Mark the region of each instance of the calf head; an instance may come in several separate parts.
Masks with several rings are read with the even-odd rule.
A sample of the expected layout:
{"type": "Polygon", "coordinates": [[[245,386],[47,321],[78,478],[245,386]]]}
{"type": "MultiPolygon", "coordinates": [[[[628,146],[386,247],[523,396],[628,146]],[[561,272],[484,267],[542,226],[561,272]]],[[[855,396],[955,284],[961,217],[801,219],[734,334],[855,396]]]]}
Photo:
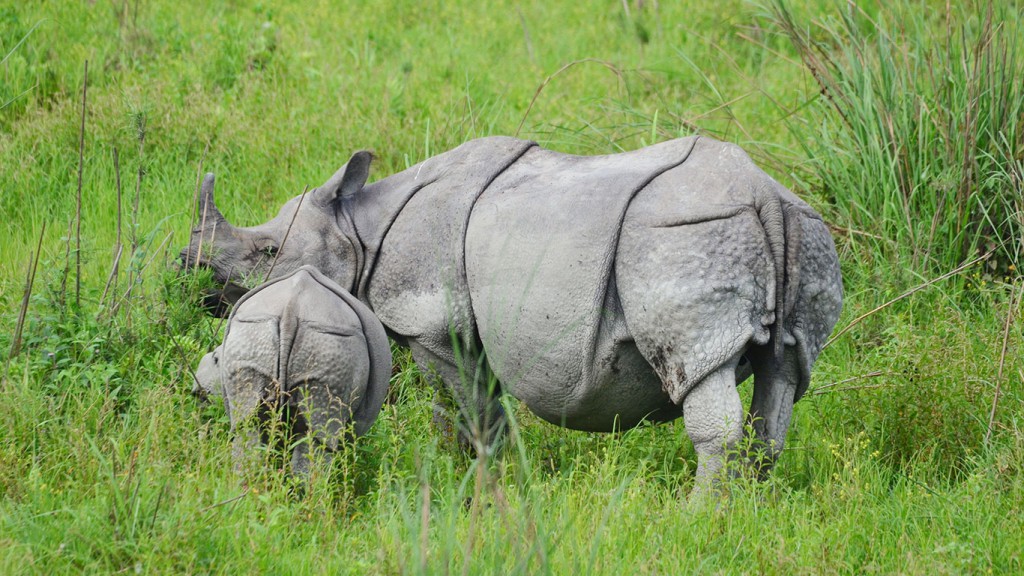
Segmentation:
{"type": "MultiPolygon", "coordinates": [[[[366,183],[372,156],[368,151],[359,151],[322,186],[289,200],[272,220],[254,227],[236,227],[230,224],[217,207],[214,200],[214,174],[206,174],[198,200],[198,225],[192,230],[189,245],[181,251],[180,260],[185,269],[200,267],[212,270],[214,279],[223,289],[208,296],[207,304],[234,303],[249,288],[268,280],[290,274],[303,265],[312,265],[346,289],[353,290],[362,264],[362,250],[351,222],[341,211],[342,200],[358,193],[366,183]]],[[[226,313],[226,306],[220,306],[219,313],[226,313]]]]}
{"type": "Polygon", "coordinates": [[[222,380],[219,368],[219,359],[220,347],[218,346],[215,350],[205,355],[202,359],[194,374],[194,380],[192,394],[202,399],[206,399],[209,396],[224,396],[222,380]]]}

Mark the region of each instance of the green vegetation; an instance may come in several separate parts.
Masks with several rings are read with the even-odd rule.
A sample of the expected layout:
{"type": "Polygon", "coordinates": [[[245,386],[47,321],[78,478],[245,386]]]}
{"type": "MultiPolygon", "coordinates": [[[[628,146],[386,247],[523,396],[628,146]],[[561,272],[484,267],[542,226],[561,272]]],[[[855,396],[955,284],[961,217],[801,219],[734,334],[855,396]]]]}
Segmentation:
{"type": "Polygon", "coordinates": [[[834,573],[1020,573],[1024,566],[1024,364],[1021,359],[1021,219],[1024,166],[1024,4],[922,1],[856,4],[827,0],[789,5],[741,1],[643,2],[210,2],[186,6],[164,0],[37,3],[0,0],[0,358],[0,573],[834,573]],[[786,451],[767,483],[731,482],[718,505],[686,505],[696,459],[681,421],[604,436],[558,429],[509,404],[515,423],[507,449],[491,462],[477,462],[431,423],[431,392],[405,354],[397,354],[392,397],[371,432],[298,491],[275,453],[246,487],[232,473],[226,416],[220,405],[203,406],[190,396],[190,368],[217,341],[220,325],[194,306],[202,277],[177,278],[172,262],[187,239],[198,170],[218,173],[218,205],[239,225],[266,221],[284,200],[322,182],[358,147],[376,151],[375,176],[387,175],[475,136],[516,133],[573,153],[605,153],[697,132],[741,143],[764,168],[812,202],[833,225],[846,280],[847,304],[839,327],[854,325],[824,351],[809,395],[798,404],[786,451]],[[76,220],[83,74],[88,60],[80,232],[76,220]],[[991,251],[988,259],[873,312],[915,287],[991,251]],[[23,324],[19,321],[28,270],[35,274],[23,324]]]}

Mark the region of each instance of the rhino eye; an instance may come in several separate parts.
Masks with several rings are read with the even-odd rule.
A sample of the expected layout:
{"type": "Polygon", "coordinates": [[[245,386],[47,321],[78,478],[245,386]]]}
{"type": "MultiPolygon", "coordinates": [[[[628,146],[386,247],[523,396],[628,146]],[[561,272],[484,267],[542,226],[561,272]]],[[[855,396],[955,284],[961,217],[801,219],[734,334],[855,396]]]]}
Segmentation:
{"type": "Polygon", "coordinates": [[[270,257],[276,256],[278,252],[278,247],[273,245],[268,245],[263,248],[259,251],[264,255],[270,257]]]}

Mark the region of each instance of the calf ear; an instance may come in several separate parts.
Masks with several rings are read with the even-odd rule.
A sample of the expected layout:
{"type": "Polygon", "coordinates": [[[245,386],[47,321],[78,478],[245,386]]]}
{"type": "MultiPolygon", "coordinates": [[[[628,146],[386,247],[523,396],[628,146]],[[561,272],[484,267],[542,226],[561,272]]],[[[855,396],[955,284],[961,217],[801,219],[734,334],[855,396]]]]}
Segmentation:
{"type": "Polygon", "coordinates": [[[337,171],[321,188],[333,198],[343,198],[350,197],[358,193],[364,186],[369,176],[370,167],[373,157],[371,152],[363,150],[355,153],[348,162],[337,171]]]}

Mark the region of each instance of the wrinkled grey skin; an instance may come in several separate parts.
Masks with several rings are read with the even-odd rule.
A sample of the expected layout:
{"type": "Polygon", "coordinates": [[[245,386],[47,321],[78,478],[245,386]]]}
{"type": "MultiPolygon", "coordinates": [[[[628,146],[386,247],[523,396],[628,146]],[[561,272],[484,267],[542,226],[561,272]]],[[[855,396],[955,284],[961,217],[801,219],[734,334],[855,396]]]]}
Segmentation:
{"type": "Polygon", "coordinates": [[[387,392],[391,369],[391,351],[383,326],[366,306],[311,266],[303,266],[290,275],[263,284],[239,299],[230,317],[222,344],[202,359],[197,369],[195,392],[223,396],[233,430],[235,463],[240,469],[253,445],[260,441],[258,429],[237,430],[238,425],[256,416],[263,425],[272,413],[287,407],[288,442],[305,435],[308,441],[296,442],[292,455],[292,471],[301,477],[309,474],[311,444],[324,450],[325,458],[329,459],[351,423],[355,435],[362,435],[377,418],[387,392]]]}
{"type": "Polygon", "coordinates": [[[528,141],[493,137],[475,140],[380,181],[366,185],[371,154],[360,151],[325,184],[306,195],[285,244],[280,243],[301,199],[293,199],[268,223],[251,228],[231,227],[213,204],[213,175],[207,175],[199,205],[207,224],[196,229],[182,259],[211,268],[219,281],[236,284],[266,273],[277,251],[273,274],[285,274],[302,263],[314,264],[369,306],[397,341],[411,348],[414,359],[451,388],[476,434],[503,421],[497,394],[510,393],[547,421],[576,429],[600,431],[632,427],[644,419],[662,421],[682,417],[698,454],[697,491],[709,487],[743,433],[744,413],[736,386],[752,372],[756,378],[749,420],[764,451],[763,472],[781,452],[794,403],[808,388],[812,366],[841,313],[842,284],[836,251],[826,225],[809,206],[757,168],[740,148],[704,137],[685,138],[618,155],[581,157],[545,150],[528,141]],[[495,389],[485,378],[464,377],[492,373],[501,384],[495,389]]]}

